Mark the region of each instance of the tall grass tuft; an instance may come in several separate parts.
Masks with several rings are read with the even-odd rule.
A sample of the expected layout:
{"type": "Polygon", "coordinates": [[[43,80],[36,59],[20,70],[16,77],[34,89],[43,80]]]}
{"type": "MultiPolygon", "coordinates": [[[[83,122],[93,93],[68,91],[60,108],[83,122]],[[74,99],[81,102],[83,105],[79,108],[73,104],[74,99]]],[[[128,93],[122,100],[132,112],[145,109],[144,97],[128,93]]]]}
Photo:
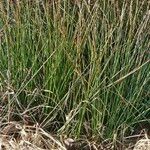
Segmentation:
{"type": "Polygon", "coordinates": [[[89,1],[64,0],[50,1],[26,0],[28,1],[4,1],[0,2],[0,32],[0,75],[1,105],[5,108],[2,114],[5,116],[2,122],[13,120],[25,120],[25,115],[29,115],[33,123],[37,122],[44,128],[52,132],[56,132],[60,134],[65,134],[77,137],[84,135],[116,140],[133,133],[139,124],[144,128],[146,124],[150,124],[150,97],[148,89],[150,89],[150,32],[149,28],[150,24],[150,5],[148,0],[136,0],[130,1],[122,0],[111,1],[105,0],[101,1],[97,0],[89,1]]]}

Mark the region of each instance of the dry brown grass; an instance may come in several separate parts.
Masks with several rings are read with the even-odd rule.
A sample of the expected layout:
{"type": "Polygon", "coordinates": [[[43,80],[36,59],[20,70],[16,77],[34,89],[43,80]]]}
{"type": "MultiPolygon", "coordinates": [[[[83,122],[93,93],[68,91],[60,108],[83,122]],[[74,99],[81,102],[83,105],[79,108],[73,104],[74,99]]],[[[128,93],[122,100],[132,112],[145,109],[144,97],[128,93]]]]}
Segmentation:
{"type": "Polygon", "coordinates": [[[0,136],[0,149],[5,150],[34,150],[45,150],[49,149],[51,150],[55,149],[62,150],[66,150],[65,146],[53,136],[46,132],[37,125],[35,126],[27,126],[19,124],[15,122],[12,122],[6,126],[2,131],[2,133],[0,136]]]}
{"type": "Polygon", "coordinates": [[[33,126],[22,125],[21,123],[15,122],[9,122],[2,130],[0,136],[0,150],[80,150],[78,149],[87,150],[109,150],[113,149],[118,150],[150,150],[150,139],[146,136],[142,139],[138,140],[135,146],[130,144],[127,145],[131,145],[122,149],[123,148],[115,148],[113,144],[109,143],[108,145],[98,144],[94,142],[90,142],[86,140],[75,140],[71,138],[61,138],[44,131],[43,129],[38,126],[38,124],[33,126]]]}
{"type": "Polygon", "coordinates": [[[32,126],[22,125],[21,123],[15,122],[10,122],[2,128],[0,136],[0,150],[74,150],[78,149],[89,150],[96,150],[98,149],[95,143],[89,142],[85,140],[74,140],[70,138],[61,137],[61,136],[52,135],[49,133],[45,131],[37,125],[32,126]]]}
{"type": "Polygon", "coordinates": [[[150,139],[146,138],[147,139],[142,139],[137,142],[133,150],[150,150],[150,139]]]}

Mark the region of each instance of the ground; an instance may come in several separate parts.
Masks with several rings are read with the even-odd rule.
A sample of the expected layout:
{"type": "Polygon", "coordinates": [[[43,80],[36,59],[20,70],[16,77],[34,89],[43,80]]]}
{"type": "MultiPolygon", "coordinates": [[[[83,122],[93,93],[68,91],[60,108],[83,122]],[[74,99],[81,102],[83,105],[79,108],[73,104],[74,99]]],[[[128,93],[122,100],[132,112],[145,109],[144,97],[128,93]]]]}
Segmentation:
{"type": "MultiPolygon", "coordinates": [[[[113,145],[109,144],[107,145],[97,144],[93,142],[90,142],[82,140],[75,140],[71,138],[57,137],[59,136],[51,135],[50,133],[46,132],[41,128],[37,125],[31,126],[26,126],[16,122],[11,122],[4,127],[1,132],[0,139],[0,150],[48,150],[96,150],[107,150],[116,149],[120,150],[118,148],[114,148],[113,145]]],[[[139,140],[134,145],[129,142],[128,146],[123,148],[125,150],[150,150],[150,139],[145,135],[146,136],[139,140]]]]}

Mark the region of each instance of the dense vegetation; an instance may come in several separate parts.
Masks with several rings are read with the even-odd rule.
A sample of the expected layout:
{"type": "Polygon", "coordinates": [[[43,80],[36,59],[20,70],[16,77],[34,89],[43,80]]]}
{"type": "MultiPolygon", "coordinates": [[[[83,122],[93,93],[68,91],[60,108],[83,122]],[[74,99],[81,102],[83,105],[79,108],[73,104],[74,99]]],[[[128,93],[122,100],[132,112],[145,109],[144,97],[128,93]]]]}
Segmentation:
{"type": "Polygon", "coordinates": [[[70,136],[80,137],[83,135],[96,137],[100,139],[105,139],[122,140],[124,137],[135,133],[138,127],[145,128],[145,126],[150,124],[150,88],[150,3],[146,0],[134,0],[130,1],[124,0],[102,0],[104,1],[94,0],[90,1],[84,0],[80,1],[74,0],[47,0],[43,1],[33,0],[20,1],[4,1],[0,2],[0,88],[1,122],[5,122],[15,120],[24,120],[25,123],[29,124],[38,122],[41,127],[49,131],[70,136]]]}

